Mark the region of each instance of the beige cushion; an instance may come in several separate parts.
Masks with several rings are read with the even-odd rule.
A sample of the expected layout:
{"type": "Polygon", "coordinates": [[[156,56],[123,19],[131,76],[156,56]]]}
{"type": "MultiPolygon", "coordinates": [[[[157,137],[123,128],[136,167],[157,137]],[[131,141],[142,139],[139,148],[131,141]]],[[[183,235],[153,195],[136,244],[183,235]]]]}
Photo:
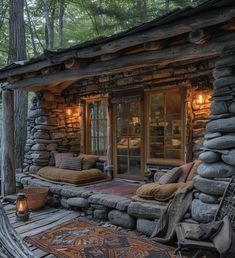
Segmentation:
{"type": "Polygon", "coordinates": [[[189,182],[193,180],[193,179],[197,174],[197,169],[200,164],[204,162],[201,160],[195,160],[194,163],[193,167],[192,167],[190,172],[186,180],[186,182],[189,182]]]}
{"type": "Polygon", "coordinates": [[[78,156],[83,158],[82,163],[82,168],[83,170],[87,170],[94,167],[96,162],[99,158],[98,156],[85,154],[81,154],[78,156]]]}
{"type": "Polygon", "coordinates": [[[47,179],[56,181],[60,182],[64,182],[74,184],[82,184],[100,180],[105,179],[106,177],[102,172],[101,170],[97,169],[92,169],[79,171],[63,169],[58,168],[54,167],[45,167],[41,169],[40,169],[37,174],[42,177],[47,179]]]}
{"type": "Polygon", "coordinates": [[[81,171],[82,169],[82,162],[83,158],[81,157],[68,157],[70,158],[66,158],[61,162],[60,167],[61,169],[65,169],[81,171]]]}
{"type": "Polygon", "coordinates": [[[142,198],[148,199],[152,199],[153,201],[154,197],[154,192],[159,185],[161,184],[158,183],[147,183],[149,184],[145,184],[138,188],[136,192],[136,195],[142,198]]]}
{"type": "Polygon", "coordinates": [[[157,201],[167,201],[174,197],[176,191],[185,189],[191,187],[192,187],[192,183],[174,183],[170,184],[160,185],[154,190],[154,199],[157,201]]]}
{"type": "Polygon", "coordinates": [[[160,177],[158,181],[160,185],[174,183],[179,177],[181,175],[182,169],[180,167],[176,167],[170,170],[162,176],[160,177]]]}

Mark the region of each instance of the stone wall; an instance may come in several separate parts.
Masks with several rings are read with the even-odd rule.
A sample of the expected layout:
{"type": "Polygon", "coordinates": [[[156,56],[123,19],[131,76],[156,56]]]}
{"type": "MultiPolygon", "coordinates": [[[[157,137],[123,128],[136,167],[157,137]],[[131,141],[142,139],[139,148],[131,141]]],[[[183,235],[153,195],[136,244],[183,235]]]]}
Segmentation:
{"type": "Polygon", "coordinates": [[[41,168],[50,164],[53,164],[52,155],[53,151],[64,152],[72,152],[79,153],[80,149],[80,116],[78,99],[67,99],[62,95],[55,95],[49,92],[36,92],[36,93],[32,100],[32,106],[28,115],[28,135],[25,149],[24,172],[36,173],[41,168]],[[68,114],[68,110],[70,110],[70,114],[68,114]]]}
{"type": "Polygon", "coordinates": [[[230,50],[221,58],[217,62],[213,74],[215,79],[214,84],[214,91],[212,96],[211,113],[210,120],[207,124],[204,145],[204,152],[198,157],[205,162],[199,166],[198,171],[199,175],[195,178],[194,183],[195,188],[199,190],[199,194],[196,194],[192,204],[192,217],[199,222],[209,222],[213,220],[215,213],[219,206],[219,202],[232,176],[235,175],[235,60],[235,54],[234,50],[230,50]]]}
{"type": "Polygon", "coordinates": [[[192,130],[191,128],[192,134],[192,154],[193,160],[198,159],[201,152],[202,152],[201,148],[203,147],[204,136],[205,132],[206,124],[208,122],[210,114],[210,107],[211,103],[210,99],[212,92],[212,90],[208,89],[210,88],[199,91],[194,88],[191,90],[192,98],[191,104],[192,112],[192,130]],[[204,99],[204,103],[200,104],[197,103],[197,99],[199,94],[203,94],[204,99]]]}

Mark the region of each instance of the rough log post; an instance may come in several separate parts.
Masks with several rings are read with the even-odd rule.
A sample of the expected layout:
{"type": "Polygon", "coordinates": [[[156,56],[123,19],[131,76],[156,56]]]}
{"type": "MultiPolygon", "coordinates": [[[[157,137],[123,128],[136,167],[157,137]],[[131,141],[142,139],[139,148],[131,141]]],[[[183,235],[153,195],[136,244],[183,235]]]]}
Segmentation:
{"type": "Polygon", "coordinates": [[[15,146],[14,141],[14,98],[13,91],[7,90],[3,90],[2,94],[3,108],[3,116],[2,139],[2,156],[1,173],[2,181],[1,179],[2,187],[2,195],[7,195],[16,193],[15,172],[14,147],[15,146]]]}
{"type": "Polygon", "coordinates": [[[1,258],[7,258],[11,257],[18,258],[32,258],[37,257],[30,250],[24,242],[16,232],[10,223],[8,218],[2,205],[0,201],[0,254],[1,258]]]}
{"type": "Polygon", "coordinates": [[[111,115],[111,107],[109,102],[107,110],[107,166],[106,168],[108,173],[109,171],[111,178],[112,176],[113,165],[112,162],[112,136],[111,115]]]}

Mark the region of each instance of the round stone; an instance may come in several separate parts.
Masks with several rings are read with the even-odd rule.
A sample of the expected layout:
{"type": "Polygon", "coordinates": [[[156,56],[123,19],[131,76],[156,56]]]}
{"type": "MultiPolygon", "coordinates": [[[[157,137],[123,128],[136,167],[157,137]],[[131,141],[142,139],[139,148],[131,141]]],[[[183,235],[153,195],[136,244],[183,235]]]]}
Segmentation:
{"type": "Polygon", "coordinates": [[[111,223],[117,226],[120,226],[125,228],[134,229],[136,225],[136,219],[132,217],[128,214],[124,212],[117,210],[113,210],[108,213],[108,218],[111,223]]]}
{"type": "Polygon", "coordinates": [[[221,155],[218,153],[216,153],[212,151],[205,151],[207,152],[203,152],[199,155],[199,159],[207,163],[212,163],[217,162],[221,160],[221,155]]]}
{"type": "Polygon", "coordinates": [[[215,79],[221,78],[222,77],[229,76],[233,74],[233,69],[230,67],[226,67],[222,68],[218,69],[218,68],[213,70],[213,75],[215,79]]]}
{"type": "Polygon", "coordinates": [[[204,138],[207,139],[211,139],[216,138],[222,136],[222,134],[220,133],[208,133],[206,134],[205,134],[204,138]]]}
{"type": "Polygon", "coordinates": [[[212,101],[211,104],[211,113],[214,115],[218,115],[222,114],[227,113],[228,109],[226,103],[223,101],[212,101]]]}
{"type": "Polygon", "coordinates": [[[191,210],[192,218],[198,222],[203,223],[208,223],[213,221],[215,214],[219,207],[219,204],[207,204],[197,199],[194,199],[192,202],[191,210]]]}
{"type": "Polygon", "coordinates": [[[235,149],[233,149],[229,151],[227,155],[225,154],[222,155],[222,160],[226,163],[230,165],[235,166],[235,149]]]}
{"type": "Polygon", "coordinates": [[[82,208],[86,208],[89,207],[89,203],[88,203],[87,199],[79,197],[74,197],[76,198],[69,198],[67,201],[67,202],[70,206],[82,208]]]}
{"type": "Polygon", "coordinates": [[[218,198],[217,196],[205,194],[206,193],[200,193],[199,196],[199,200],[200,200],[204,203],[214,204],[218,204],[219,203],[218,198]]]}
{"type": "Polygon", "coordinates": [[[205,163],[200,164],[197,170],[198,174],[199,175],[205,178],[224,178],[233,177],[231,176],[235,175],[235,167],[233,166],[231,166],[222,162],[216,162],[218,163],[213,163],[209,164],[205,163]]]}
{"type": "Polygon", "coordinates": [[[215,89],[221,88],[227,86],[235,84],[235,76],[227,76],[229,77],[224,77],[216,80],[214,81],[214,85],[215,89]]]}
{"type": "Polygon", "coordinates": [[[214,195],[222,196],[225,190],[228,185],[228,182],[215,180],[207,179],[202,177],[198,175],[194,177],[193,182],[195,188],[202,192],[207,194],[214,195]]]}
{"type": "Polygon", "coordinates": [[[205,147],[211,149],[226,149],[235,147],[235,135],[225,135],[223,136],[208,140],[205,140],[203,144],[204,146],[205,147]]]}
{"type": "Polygon", "coordinates": [[[235,102],[232,102],[229,107],[229,112],[231,113],[235,113],[235,102]]]}
{"type": "Polygon", "coordinates": [[[138,231],[148,236],[151,236],[157,224],[157,221],[154,221],[146,219],[138,218],[137,221],[137,231],[138,231]]]}
{"type": "Polygon", "coordinates": [[[208,122],[207,126],[206,127],[207,132],[213,133],[216,132],[235,132],[235,117],[230,117],[228,118],[215,120],[208,122]]]}

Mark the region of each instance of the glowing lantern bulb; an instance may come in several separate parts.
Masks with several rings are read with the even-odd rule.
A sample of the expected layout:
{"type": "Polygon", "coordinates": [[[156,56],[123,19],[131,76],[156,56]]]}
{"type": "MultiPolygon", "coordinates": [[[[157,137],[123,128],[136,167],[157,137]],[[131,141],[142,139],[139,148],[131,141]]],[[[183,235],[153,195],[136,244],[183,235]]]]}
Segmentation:
{"type": "Polygon", "coordinates": [[[67,109],[67,114],[70,116],[72,112],[71,113],[71,109],[67,109]]]}

